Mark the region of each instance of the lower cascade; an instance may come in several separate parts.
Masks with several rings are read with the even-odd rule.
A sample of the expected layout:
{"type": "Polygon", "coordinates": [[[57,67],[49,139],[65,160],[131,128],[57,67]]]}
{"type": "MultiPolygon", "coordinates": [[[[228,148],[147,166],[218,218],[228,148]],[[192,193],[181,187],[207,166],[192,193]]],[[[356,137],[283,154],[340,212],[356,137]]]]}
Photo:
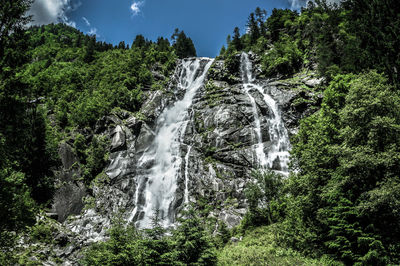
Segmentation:
{"type": "Polygon", "coordinates": [[[241,60],[240,71],[244,89],[251,102],[255,122],[255,130],[257,143],[256,145],[255,152],[256,158],[260,167],[266,169],[278,169],[283,174],[287,176],[288,172],[289,152],[290,146],[289,136],[284,124],[278,107],[276,102],[269,94],[265,92],[264,88],[256,84],[253,75],[251,62],[247,53],[241,53],[241,60]],[[270,145],[265,153],[266,148],[264,145],[260,119],[257,109],[257,104],[254,98],[251,94],[252,91],[256,91],[262,95],[262,99],[269,108],[270,110],[267,120],[269,137],[270,137],[270,145]]]}
{"type": "MultiPolygon", "coordinates": [[[[163,226],[167,227],[173,224],[175,219],[177,181],[179,176],[188,175],[181,172],[182,161],[181,150],[180,148],[183,143],[183,139],[190,117],[189,112],[189,108],[197,91],[203,84],[204,80],[213,60],[208,58],[197,58],[194,60],[188,59],[183,61],[177,87],[185,91],[183,99],[179,100],[163,111],[157,121],[157,125],[155,131],[155,139],[138,161],[137,167],[139,174],[135,177],[136,181],[136,192],[135,207],[128,221],[135,221],[138,228],[146,228],[151,226],[151,219],[155,214],[162,221],[163,226]]],[[[190,152],[190,146],[187,151],[187,157],[190,152]]],[[[185,195],[185,201],[187,201],[187,195],[185,195]]],[[[187,193],[187,182],[185,192],[187,193]]],[[[185,167],[187,169],[187,161],[185,167]]]]}

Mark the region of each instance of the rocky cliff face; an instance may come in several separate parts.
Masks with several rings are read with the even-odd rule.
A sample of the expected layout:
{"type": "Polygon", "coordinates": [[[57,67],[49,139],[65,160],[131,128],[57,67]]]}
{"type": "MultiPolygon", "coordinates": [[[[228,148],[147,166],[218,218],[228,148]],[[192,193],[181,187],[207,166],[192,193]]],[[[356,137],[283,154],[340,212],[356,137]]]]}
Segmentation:
{"type": "MultiPolygon", "coordinates": [[[[111,141],[109,165],[93,184],[92,195],[84,198],[86,205],[81,214],[71,216],[63,224],[78,235],[82,244],[104,239],[113,219],[119,217],[140,227],[147,227],[148,220],[156,209],[161,210],[160,218],[166,221],[164,226],[172,226],[181,209],[188,203],[193,203],[199,208],[207,208],[209,216],[222,220],[230,227],[237,225],[245,213],[247,206],[243,191],[250,179],[252,170],[265,167],[287,174],[285,158],[277,156],[272,159],[270,164],[266,163],[272,155],[269,151],[275,147],[275,133],[271,131],[271,118],[276,118],[276,111],[279,111],[279,118],[289,137],[296,133],[299,119],[310,111],[310,106],[318,100],[318,96],[301,90],[292,90],[293,85],[283,81],[253,79],[250,87],[246,88],[249,81],[244,81],[240,67],[244,59],[238,54],[234,69],[228,69],[223,60],[197,59],[193,58],[184,60],[180,63],[165,90],[148,91],[146,95],[147,99],[140,112],[136,114],[120,111],[103,118],[96,125],[96,134],[108,135],[111,141]],[[265,95],[269,96],[276,106],[275,112],[265,99],[265,95]],[[260,158],[260,146],[267,160],[263,162],[260,158]],[[167,199],[164,193],[168,193],[167,199]]],[[[69,211],[62,208],[60,201],[55,200],[56,211],[66,217],[69,211]]],[[[257,76],[257,58],[251,54],[247,58],[255,65],[253,73],[257,76]]],[[[77,188],[79,195],[71,194],[72,201],[84,196],[82,190],[77,188]]],[[[276,152],[287,152],[289,146],[276,152]]],[[[71,214],[76,214],[76,210],[70,206],[71,214]]]]}

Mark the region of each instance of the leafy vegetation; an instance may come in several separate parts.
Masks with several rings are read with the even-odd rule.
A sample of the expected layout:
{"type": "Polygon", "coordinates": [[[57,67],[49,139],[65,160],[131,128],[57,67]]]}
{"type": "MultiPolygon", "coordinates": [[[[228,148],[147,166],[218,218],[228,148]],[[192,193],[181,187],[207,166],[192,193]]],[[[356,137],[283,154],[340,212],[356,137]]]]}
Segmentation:
{"type": "Polygon", "coordinates": [[[296,265],[342,265],[341,263],[333,260],[326,256],[319,259],[314,259],[302,256],[299,252],[297,252],[292,249],[284,248],[278,245],[276,233],[279,230],[273,226],[260,226],[247,231],[243,239],[235,243],[230,243],[218,252],[218,261],[217,265],[296,265]]]}
{"type": "Polygon", "coordinates": [[[293,163],[298,172],[289,179],[288,187],[291,197],[288,202],[288,214],[284,225],[289,228],[307,228],[306,232],[296,231],[301,237],[297,240],[291,236],[295,231],[286,236],[293,246],[311,253],[330,254],[346,263],[399,263],[398,240],[398,216],[396,218],[398,197],[397,191],[400,166],[399,155],[399,105],[400,101],[399,94],[388,82],[387,78],[372,71],[357,76],[347,75],[336,76],[326,91],[321,110],[303,121],[299,133],[295,138],[293,150],[293,163]],[[393,199],[379,210],[375,207],[389,199],[393,199]]]}
{"type": "MultiPolygon", "coordinates": [[[[58,157],[58,147],[60,142],[67,142],[74,147],[82,174],[78,179],[83,181],[87,186],[103,169],[107,162],[108,146],[107,138],[93,134],[96,122],[116,107],[132,112],[138,111],[144,100],[143,91],[162,88],[163,81],[158,77],[169,77],[175,66],[177,58],[196,55],[196,51],[190,38],[178,31],[172,46],[167,39],[160,38],[155,42],[146,40],[141,34],[134,39],[131,48],[123,42],[116,46],[97,41],[95,36],[88,36],[73,28],[63,24],[25,27],[30,18],[25,15],[31,4],[31,0],[10,1],[0,2],[0,182],[0,241],[1,251],[6,253],[13,244],[11,236],[33,223],[37,209],[49,206],[54,192],[54,171],[61,163],[58,157]]],[[[1,264],[6,264],[6,257],[2,258],[1,264]]]]}
{"type": "Polygon", "coordinates": [[[134,226],[125,227],[124,222],[117,221],[110,231],[110,240],[92,245],[86,252],[83,261],[83,265],[215,265],[216,261],[216,251],[215,246],[209,235],[206,231],[205,226],[193,209],[189,209],[179,221],[180,225],[177,229],[173,231],[171,236],[165,236],[165,230],[161,226],[157,214],[153,216],[152,228],[141,231],[137,231],[134,226]]]}
{"type": "Polygon", "coordinates": [[[325,0],[318,0],[308,3],[307,8],[302,8],[300,13],[290,10],[274,9],[267,19],[266,12],[258,8],[250,14],[247,25],[248,29],[247,33],[240,36],[239,28],[234,29],[233,38],[227,37],[227,48],[222,49],[220,56],[226,58],[238,51],[252,51],[258,54],[261,59],[261,65],[265,76],[278,75],[289,76],[303,67],[310,68],[316,67],[320,75],[330,80],[338,73],[360,73],[367,69],[374,69],[387,75],[391,83],[398,87],[400,78],[399,69],[400,59],[398,51],[400,47],[398,35],[400,30],[399,22],[400,18],[392,7],[396,6],[396,1],[392,0],[378,1],[354,0],[343,0],[340,5],[329,3],[325,0]]]}
{"type": "MultiPolygon", "coordinates": [[[[221,222],[211,221],[213,228],[191,209],[185,214],[178,227],[169,236],[161,226],[156,214],[152,229],[140,232],[117,221],[110,231],[110,240],[92,245],[86,250],[82,263],[88,265],[146,265],[150,264],[211,265],[274,264],[343,264],[373,265],[400,264],[400,96],[399,92],[400,50],[400,14],[395,10],[396,1],[345,0],[338,5],[316,0],[300,11],[274,9],[268,18],[264,10],[258,8],[249,16],[246,33],[242,35],[236,27],[219,54],[229,72],[234,74],[239,68],[238,53],[251,50],[258,56],[263,77],[289,77],[300,71],[316,70],[324,83],[317,88],[324,95],[320,109],[301,121],[299,133],[292,138],[292,174],[287,180],[273,172],[254,172],[245,193],[250,208],[240,226],[231,231],[221,222]],[[245,237],[238,243],[229,242],[231,234],[245,237]]],[[[54,171],[60,164],[57,150],[60,142],[66,141],[74,148],[82,175],[76,179],[88,186],[102,171],[107,161],[109,141],[106,137],[94,134],[96,122],[113,110],[140,111],[147,90],[163,89],[178,59],[197,55],[192,40],[177,29],[172,37],[172,44],[162,36],[155,42],[147,40],[141,35],[136,36],[130,48],[123,42],[116,46],[97,41],[95,36],[85,35],[73,28],[61,24],[24,28],[29,19],[25,15],[32,1],[26,0],[0,1],[0,168],[0,264],[17,264],[14,248],[19,233],[34,222],[38,210],[48,206],[54,191],[54,171]]],[[[32,239],[48,243],[53,241],[53,229],[39,222],[29,231],[32,239]]],[[[210,83],[206,87],[211,107],[215,105],[220,95],[217,87],[210,83]]],[[[197,206],[205,217],[213,208],[200,198],[197,206]]],[[[216,147],[205,147],[206,155],[214,154],[216,147]]],[[[225,79],[231,82],[236,77],[227,75],[225,79]]],[[[19,263],[28,263],[28,258],[20,258],[19,263]]]]}
{"type": "Polygon", "coordinates": [[[233,39],[228,38],[227,48],[220,51],[229,68],[232,56],[242,51],[253,51],[259,56],[263,76],[290,76],[303,68],[316,69],[325,82],[321,89],[324,97],[320,110],[301,121],[299,133],[293,137],[292,168],[295,172],[281,183],[269,173],[255,175],[256,182],[249,184],[246,194],[250,208],[239,229],[246,232],[257,226],[275,223],[276,242],[281,246],[295,249],[306,255],[316,257],[327,256],[347,264],[385,265],[399,263],[398,201],[399,161],[399,116],[399,54],[394,51],[399,49],[399,14],[389,7],[396,5],[394,1],[345,0],[339,5],[318,1],[311,2],[300,12],[274,9],[268,18],[258,9],[248,17],[248,32],[241,36],[235,27],[233,39]]]}

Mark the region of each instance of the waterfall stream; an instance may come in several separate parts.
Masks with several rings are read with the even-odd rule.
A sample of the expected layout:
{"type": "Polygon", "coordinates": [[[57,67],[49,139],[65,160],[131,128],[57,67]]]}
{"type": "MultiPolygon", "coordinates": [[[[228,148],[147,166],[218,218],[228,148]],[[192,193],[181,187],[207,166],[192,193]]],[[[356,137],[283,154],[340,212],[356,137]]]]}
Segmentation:
{"type": "Polygon", "coordinates": [[[256,84],[253,75],[252,65],[250,60],[248,54],[242,52],[240,69],[244,90],[249,98],[251,103],[255,121],[255,130],[257,143],[255,149],[255,153],[258,163],[261,168],[273,169],[277,170],[286,176],[288,173],[288,167],[290,143],[288,133],[283,123],[280,111],[276,102],[269,94],[265,92],[264,88],[256,84]],[[263,138],[260,118],[257,109],[257,104],[255,99],[251,93],[254,90],[259,92],[263,96],[262,99],[269,109],[270,113],[267,118],[268,130],[270,141],[270,145],[265,154],[265,146],[263,138]]]}
{"type": "MultiPolygon", "coordinates": [[[[136,180],[137,185],[136,191],[135,208],[129,220],[136,222],[137,227],[146,228],[151,226],[151,220],[157,209],[159,218],[162,222],[163,226],[167,227],[173,224],[175,219],[175,206],[178,177],[183,175],[181,171],[182,162],[181,147],[188,122],[190,118],[188,110],[198,89],[203,85],[204,80],[213,60],[208,58],[183,59],[177,87],[185,91],[184,97],[162,112],[156,123],[155,138],[153,142],[147,150],[138,161],[138,169],[143,169],[143,174],[137,175],[136,180]]],[[[185,168],[185,194],[188,193],[187,169],[185,168]]],[[[190,146],[185,157],[185,167],[187,168],[190,146]]],[[[188,195],[184,195],[184,202],[188,201],[188,195]]]]}

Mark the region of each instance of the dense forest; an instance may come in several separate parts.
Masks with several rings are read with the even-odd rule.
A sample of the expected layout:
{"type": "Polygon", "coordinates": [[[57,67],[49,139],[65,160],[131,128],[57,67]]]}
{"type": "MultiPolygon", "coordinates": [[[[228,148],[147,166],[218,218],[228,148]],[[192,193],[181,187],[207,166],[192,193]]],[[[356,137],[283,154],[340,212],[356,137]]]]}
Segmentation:
{"type": "MultiPolygon", "coordinates": [[[[230,230],[220,223],[217,234],[213,230],[213,224],[207,220],[196,205],[189,209],[174,232],[166,232],[155,216],[152,229],[139,231],[117,219],[109,234],[109,240],[85,248],[81,263],[85,265],[192,265],[291,264],[400,265],[400,16],[396,0],[344,0],[338,5],[316,0],[299,11],[275,9],[269,14],[259,7],[248,16],[247,33],[241,34],[237,26],[218,56],[233,72],[238,68],[236,56],[244,51],[253,53],[259,57],[260,78],[295,79],[297,73],[315,72],[324,81],[313,89],[314,93],[324,95],[321,104],[311,115],[301,120],[298,134],[292,138],[291,173],[287,179],[273,172],[254,171],[253,177],[257,182],[248,184],[246,191],[249,208],[240,225],[230,230]],[[239,244],[231,243],[231,237],[245,236],[239,244]]],[[[122,110],[140,115],[140,108],[144,101],[143,91],[164,90],[179,59],[196,56],[195,44],[178,28],[169,40],[163,37],[151,42],[141,35],[136,36],[130,45],[123,42],[116,46],[96,40],[95,36],[86,35],[74,28],[61,24],[28,27],[29,18],[25,15],[32,1],[26,0],[7,0],[0,3],[0,214],[0,265],[28,264],[30,253],[17,247],[21,234],[51,244],[51,225],[36,222],[36,217],[49,209],[56,186],[54,173],[60,164],[58,149],[60,142],[70,142],[79,158],[80,178],[90,191],[91,184],[107,164],[109,139],[99,137],[88,138],[87,132],[93,131],[98,120],[109,113],[122,110]]]]}

